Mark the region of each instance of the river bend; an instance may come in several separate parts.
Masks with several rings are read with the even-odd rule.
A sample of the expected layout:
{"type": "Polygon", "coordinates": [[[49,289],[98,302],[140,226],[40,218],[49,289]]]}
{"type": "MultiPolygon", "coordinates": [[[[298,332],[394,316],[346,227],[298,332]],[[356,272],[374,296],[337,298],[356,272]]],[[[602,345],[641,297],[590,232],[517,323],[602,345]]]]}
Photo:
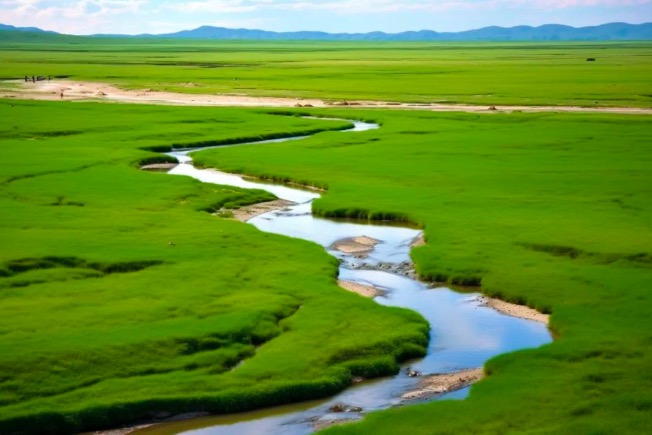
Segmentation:
{"type": "MultiPolygon", "coordinates": [[[[421,234],[420,230],[393,225],[336,221],[312,216],[311,202],[320,196],[317,192],[266,183],[257,183],[238,176],[211,169],[193,168],[190,153],[201,149],[170,152],[180,163],[169,174],[190,176],[203,182],[266,190],[281,198],[297,204],[255,217],[248,222],[263,231],[304,239],[321,245],[340,260],[339,279],[379,288],[384,292],[374,300],[379,304],[406,308],[419,312],[430,323],[430,342],[427,354],[424,358],[406,363],[398,375],[362,382],[327,400],[285,406],[240,414],[210,417],[158,425],[136,432],[154,434],[191,433],[195,435],[275,434],[304,435],[333,420],[361,418],[366,412],[384,409],[401,403],[401,395],[417,386],[419,378],[407,376],[408,367],[424,374],[449,373],[482,366],[489,359],[500,354],[520,349],[538,347],[552,340],[550,332],[544,324],[505,315],[485,306],[478,293],[460,293],[444,287],[436,287],[408,277],[376,269],[411,263],[409,253],[413,241],[421,234]],[[366,257],[360,258],[331,248],[335,241],[360,236],[366,236],[380,241],[366,257]],[[363,412],[334,413],[329,410],[336,403],[362,408],[363,412]]],[[[367,130],[379,128],[377,124],[353,121],[354,127],[341,134],[362,134],[367,130]]],[[[463,399],[468,393],[469,387],[433,398],[434,400],[463,399]]],[[[266,143],[303,139],[303,137],[250,143],[246,145],[262,145],[266,143]]]]}

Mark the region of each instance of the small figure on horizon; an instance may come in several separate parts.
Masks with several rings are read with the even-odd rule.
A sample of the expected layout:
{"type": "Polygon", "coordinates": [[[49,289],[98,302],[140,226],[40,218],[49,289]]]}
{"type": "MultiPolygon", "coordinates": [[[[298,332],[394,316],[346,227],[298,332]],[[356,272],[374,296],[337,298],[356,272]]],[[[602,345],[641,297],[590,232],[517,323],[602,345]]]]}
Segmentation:
{"type": "Polygon", "coordinates": [[[64,97],[64,90],[62,89],[60,93],[60,99],[63,99],[64,97]]]}
{"type": "Polygon", "coordinates": [[[25,82],[28,82],[29,81],[28,76],[25,76],[24,79],[25,82]]]}
{"type": "Polygon", "coordinates": [[[36,77],[34,76],[32,76],[32,82],[35,83],[36,83],[36,77]]]}

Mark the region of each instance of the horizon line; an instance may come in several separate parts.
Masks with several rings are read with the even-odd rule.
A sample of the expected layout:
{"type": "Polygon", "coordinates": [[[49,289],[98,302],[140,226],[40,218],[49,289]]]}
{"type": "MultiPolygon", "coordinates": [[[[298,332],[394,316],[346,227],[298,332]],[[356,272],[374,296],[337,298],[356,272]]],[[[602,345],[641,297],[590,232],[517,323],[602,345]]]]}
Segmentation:
{"type": "Polygon", "coordinates": [[[86,33],[82,34],[72,33],[63,33],[34,26],[17,26],[5,23],[0,23],[0,25],[5,25],[20,29],[33,28],[62,35],[77,36],[112,35],[129,36],[136,36],[149,35],[153,36],[174,34],[186,31],[193,31],[204,27],[234,30],[239,30],[260,31],[279,34],[288,33],[322,33],[330,35],[364,35],[376,33],[380,33],[388,35],[396,35],[406,33],[432,32],[440,34],[454,34],[468,32],[490,28],[514,29],[520,27],[526,27],[535,29],[547,26],[562,26],[577,29],[582,29],[598,27],[611,24],[624,24],[634,26],[652,24],[652,20],[640,23],[632,23],[621,21],[613,21],[599,24],[583,26],[575,26],[567,24],[557,23],[549,23],[538,25],[521,24],[513,26],[490,25],[463,30],[455,31],[439,31],[432,29],[406,30],[395,32],[388,32],[380,30],[376,30],[364,32],[331,32],[320,30],[302,30],[286,31],[268,30],[261,28],[233,27],[229,27],[207,24],[203,24],[196,27],[161,33],[86,33]]]}

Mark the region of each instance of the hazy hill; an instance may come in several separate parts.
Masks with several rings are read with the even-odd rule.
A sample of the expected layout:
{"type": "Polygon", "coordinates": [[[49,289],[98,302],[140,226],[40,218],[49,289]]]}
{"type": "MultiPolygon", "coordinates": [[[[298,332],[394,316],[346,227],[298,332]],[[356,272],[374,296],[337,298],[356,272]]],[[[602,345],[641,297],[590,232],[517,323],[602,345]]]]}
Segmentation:
{"type": "MultiPolygon", "coordinates": [[[[191,30],[155,35],[93,35],[97,37],[124,37],[217,40],[325,40],[348,41],[358,40],[367,41],[578,41],[583,40],[587,41],[598,40],[604,41],[615,40],[652,40],[652,23],[634,25],[625,23],[609,23],[604,25],[576,28],[569,26],[554,24],[543,25],[538,27],[518,26],[509,28],[494,26],[459,32],[438,32],[429,30],[413,31],[392,34],[381,32],[359,33],[331,33],[311,31],[291,32],[276,32],[252,29],[232,29],[220,27],[204,26],[191,30]]],[[[13,34],[12,39],[25,39],[29,40],[40,39],[36,36],[27,37],[27,35],[59,35],[56,33],[31,27],[21,28],[0,24],[0,40],[6,40],[13,34]],[[14,35],[21,31],[21,36],[14,35]]]]}
{"type": "Polygon", "coordinates": [[[155,35],[160,37],[192,39],[238,39],[261,40],[370,40],[413,41],[512,41],[521,40],[544,41],[567,40],[648,40],[652,39],[652,23],[636,25],[624,23],[610,23],[605,25],[577,28],[569,26],[551,24],[537,27],[521,26],[507,28],[495,26],[460,32],[449,32],[443,33],[427,30],[406,32],[391,34],[382,32],[360,33],[340,33],[336,34],[306,31],[300,32],[275,32],[259,30],[241,29],[231,29],[219,27],[203,26],[196,29],[160,35],[155,35]]]}
{"type": "Polygon", "coordinates": [[[13,31],[30,32],[55,34],[57,32],[43,30],[39,28],[33,27],[17,27],[10,25],[0,24],[0,30],[13,31]]]}

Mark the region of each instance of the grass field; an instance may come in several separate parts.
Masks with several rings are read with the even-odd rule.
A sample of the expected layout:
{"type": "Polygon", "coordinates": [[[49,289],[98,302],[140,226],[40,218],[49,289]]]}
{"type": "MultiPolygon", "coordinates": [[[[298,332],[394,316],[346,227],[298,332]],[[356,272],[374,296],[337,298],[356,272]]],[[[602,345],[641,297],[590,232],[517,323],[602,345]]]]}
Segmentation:
{"type": "Polygon", "coordinates": [[[347,124],[274,116],[253,111],[200,108],[177,108],[90,104],[62,104],[1,101],[0,106],[0,138],[5,162],[0,172],[1,238],[0,269],[0,433],[66,433],[113,426],[162,411],[174,413],[202,409],[224,412],[319,397],[344,388],[354,375],[376,375],[397,370],[395,360],[424,353],[428,329],[421,317],[405,310],[386,308],[336,287],[337,263],[319,247],[306,242],[261,233],[252,226],[211,216],[206,211],[272,199],[266,192],[208,185],[186,178],[138,171],[137,162],[156,160],[156,155],[141,148],[159,148],[171,144],[275,134],[293,134],[327,128],[342,128],[347,124]]]}
{"type": "MultiPolygon", "coordinates": [[[[0,143],[5,156],[0,175],[0,433],[60,433],[113,426],[158,411],[208,410],[226,412],[323,396],[347,386],[353,374],[376,375],[396,370],[395,360],[424,352],[426,327],[414,313],[382,307],[336,288],[336,264],[322,249],[308,243],[261,233],[251,227],[205,213],[269,199],[267,193],[204,185],[188,179],[138,171],[139,163],[167,160],[157,152],[171,147],[270,137],[343,128],[346,123],[327,123],[258,110],[0,101],[0,143]]],[[[425,226],[428,245],[412,252],[419,272],[428,278],[462,284],[480,284],[486,293],[551,312],[557,339],[552,345],[495,358],[486,365],[489,378],[474,386],[467,401],[428,404],[371,415],[361,424],[331,429],[333,433],[638,433],[652,427],[650,286],[652,282],[652,138],[650,116],[500,113],[479,114],[311,109],[310,114],[374,120],[383,128],[363,133],[322,132],[310,140],[201,152],[196,158],[201,164],[277,179],[289,179],[329,188],[314,207],[323,216],[405,219],[425,226]]],[[[40,37],[35,41],[13,40],[0,31],[0,78],[11,79],[34,74],[113,83],[120,86],[194,92],[422,102],[440,101],[488,104],[651,106],[652,57],[649,43],[431,44],[184,42],[40,37]]]]}
{"type": "Polygon", "coordinates": [[[375,414],[360,424],[333,429],[327,433],[569,433],[643,433],[652,426],[652,378],[648,370],[652,361],[652,321],[649,315],[652,272],[652,136],[649,117],[612,115],[427,113],[362,111],[338,113],[331,111],[313,113],[370,119],[383,124],[380,130],[346,137],[330,132],[305,141],[277,144],[262,148],[245,147],[202,151],[194,157],[200,164],[271,178],[286,178],[328,187],[328,193],[313,205],[321,216],[376,217],[390,216],[423,224],[428,245],[412,251],[419,273],[428,278],[462,284],[482,284],[483,292],[552,313],[552,327],[559,339],[541,349],[523,351],[493,359],[485,366],[490,377],[473,388],[468,401],[429,404],[375,414]]]}
{"type": "Polygon", "coordinates": [[[202,41],[166,41],[94,39],[75,37],[43,37],[33,42],[13,41],[8,32],[0,33],[0,78],[20,79],[27,75],[50,75],[75,79],[108,82],[126,88],[169,90],[190,93],[227,93],[287,97],[314,97],[328,100],[365,99],[422,103],[429,102],[468,103],[484,105],[509,104],[544,105],[621,106],[651,107],[652,103],[652,84],[648,78],[652,62],[652,46],[649,42],[583,43],[380,43],[202,41]],[[596,58],[596,62],[587,62],[586,58],[596,58]]]}

